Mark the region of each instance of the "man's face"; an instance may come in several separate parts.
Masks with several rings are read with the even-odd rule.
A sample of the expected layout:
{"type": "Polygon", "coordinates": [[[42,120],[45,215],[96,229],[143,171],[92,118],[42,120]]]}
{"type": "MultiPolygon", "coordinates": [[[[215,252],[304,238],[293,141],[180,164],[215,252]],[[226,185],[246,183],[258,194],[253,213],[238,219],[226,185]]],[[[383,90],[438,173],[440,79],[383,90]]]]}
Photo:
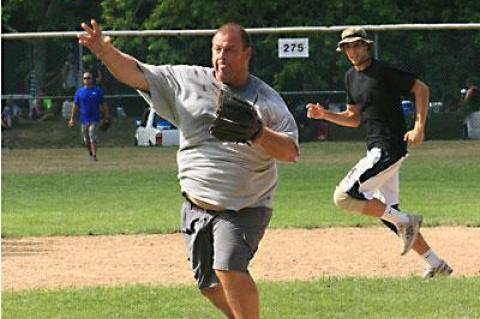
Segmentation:
{"type": "Polygon", "coordinates": [[[353,66],[358,66],[357,67],[362,65],[370,59],[368,50],[369,48],[368,44],[361,40],[353,42],[349,43],[342,44],[342,50],[345,54],[353,66]]]}
{"type": "Polygon", "coordinates": [[[91,73],[87,72],[83,74],[83,82],[84,86],[89,87],[91,87],[93,82],[92,83],[92,79],[93,81],[91,73]]]}
{"type": "Polygon", "coordinates": [[[215,71],[215,75],[216,79],[223,83],[233,86],[242,86],[244,85],[248,75],[248,67],[251,54],[251,48],[245,48],[241,40],[240,35],[235,30],[227,30],[217,33],[212,40],[212,65],[215,71]]]}

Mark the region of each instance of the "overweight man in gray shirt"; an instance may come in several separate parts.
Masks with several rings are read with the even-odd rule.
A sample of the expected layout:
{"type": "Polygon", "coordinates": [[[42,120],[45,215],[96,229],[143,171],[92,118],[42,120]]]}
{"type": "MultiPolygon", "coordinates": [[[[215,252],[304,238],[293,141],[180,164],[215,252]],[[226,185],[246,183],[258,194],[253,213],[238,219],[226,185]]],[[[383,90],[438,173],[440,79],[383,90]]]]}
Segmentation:
{"type": "Polygon", "coordinates": [[[199,288],[204,295],[229,318],[259,318],[259,298],[255,283],[248,271],[248,266],[256,251],[271,217],[273,195],[277,182],[277,170],[275,160],[294,162],[298,160],[298,131],[294,120],[282,98],[267,84],[249,73],[249,63],[252,52],[249,36],[241,25],[227,23],[217,30],[212,39],[212,68],[198,66],[172,65],[153,66],[142,63],[113,47],[108,37],[103,37],[97,24],[93,19],[90,26],[82,22],[82,28],[87,32],[78,35],[79,43],[90,49],[109,69],[118,80],[143,92],[144,96],[159,115],[173,123],[180,131],[180,144],[177,156],[180,186],[185,200],[181,209],[181,230],[184,236],[188,256],[199,288]],[[250,102],[255,102],[256,109],[264,125],[259,135],[250,145],[241,143],[221,142],[209,133],[209,127],[215,118],[216,108],[216,95],[219,89],[225,89],[250,102]]]}

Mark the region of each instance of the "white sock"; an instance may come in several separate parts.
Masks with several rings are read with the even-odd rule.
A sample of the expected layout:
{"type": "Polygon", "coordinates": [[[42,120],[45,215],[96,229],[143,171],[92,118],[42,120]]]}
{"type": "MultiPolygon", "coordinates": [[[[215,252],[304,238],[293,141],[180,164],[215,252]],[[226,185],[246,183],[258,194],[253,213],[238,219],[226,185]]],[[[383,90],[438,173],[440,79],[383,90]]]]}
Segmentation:
{"type": "Polygon", "coordinates": [[[427,264],[434,268],[440,265],[441,261],[441,260],[432,249],[429,249],[429,250],[421,256],[424,257],[424,258],[427,264]]]}
{"type": "Polygon", "coordinates": [[[401,212],[397,210],[392,207],[387,206],[384,213],[380,218],[384,220],[392,223],[396,225],[402,222],[405,223],[409,221],[408,216],[404,213],[401,212]]]}

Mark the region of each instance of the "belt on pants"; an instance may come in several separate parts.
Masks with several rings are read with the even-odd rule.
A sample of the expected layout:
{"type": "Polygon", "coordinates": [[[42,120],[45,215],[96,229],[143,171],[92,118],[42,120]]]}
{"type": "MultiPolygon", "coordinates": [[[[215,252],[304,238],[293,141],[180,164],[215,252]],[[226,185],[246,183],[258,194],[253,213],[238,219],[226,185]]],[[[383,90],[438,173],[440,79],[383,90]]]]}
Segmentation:
{"type": "Polygon", "coordinates": [[[229,212],[234,212],[236,211],[227,209],[219,210],[215,210],[202,207],[196,203],[191,200],[187,194],[183,192],[182,195],[185,199],[191,206],[191,208],[196,208],[204,211],[208,213],[212,213],[229,212]]]}

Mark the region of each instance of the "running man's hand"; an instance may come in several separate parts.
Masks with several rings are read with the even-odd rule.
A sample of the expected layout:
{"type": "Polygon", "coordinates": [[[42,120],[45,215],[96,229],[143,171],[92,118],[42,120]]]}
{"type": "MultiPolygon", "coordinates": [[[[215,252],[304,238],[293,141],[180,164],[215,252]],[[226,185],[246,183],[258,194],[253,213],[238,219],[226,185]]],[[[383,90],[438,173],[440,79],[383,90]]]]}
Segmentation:
{"type": "Polygon", "coordinates": [[[415,145],[419,145],[423,143],[424,139],[424,132],[422,129],[418,129],[414,128],[406,133],[404,136],[404,141],[405,141],[409,144],[415,145]]]}
{"type": "Polygon", "coordinates": [[[111,39],[109,36],[103,37],[102,32],[100,27],[93,18],[91,21],[91,27],[85,23],[81,23],[81,27],[85,30],[86,33],[80,33],[77,35],[79,44],[80,44],[86,47],[100,59],[107,52],[111,49],[111,39]]]}
{"type": "Polygon", "coordinates": [[[326,111],[324,107],[318,103],[314,104],[312,103],[310,103],[306,105],[307,112],[307,116],[308,118],[317,119],[324,119],[325,117],[326,111]]]}

